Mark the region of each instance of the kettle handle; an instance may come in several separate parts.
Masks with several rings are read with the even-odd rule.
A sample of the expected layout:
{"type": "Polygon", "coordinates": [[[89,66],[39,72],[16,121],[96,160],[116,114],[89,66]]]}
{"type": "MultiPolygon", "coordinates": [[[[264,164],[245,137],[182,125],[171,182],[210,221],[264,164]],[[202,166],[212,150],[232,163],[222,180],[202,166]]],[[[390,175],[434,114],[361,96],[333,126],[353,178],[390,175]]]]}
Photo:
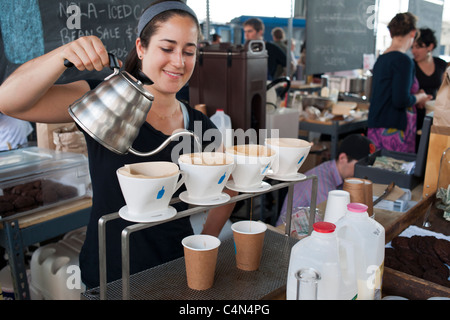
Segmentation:
{"type": "MultiPolygon", "coordinates": [[[[112,53],[108,53],[109,59],[109,65],[111,69],[115,71],[115,74],[119,73],[120,65],[118,58],[112,53]]],[[[153,81],[139,69],[136,76],[137,80],[138,80],[145,85],[152,85],[153,81]]],[[[75,65],[67,59],[64,60],[64,64],[67,68],[71,68],[75,65]]]]}
{"type": "MultiPolygon", "coordinates": [[[[109,64],[111,69],[120,69],[120,65],[119,61],[116,56],[112,53],[108,53],[109,59],[109,64]]],[[[64,66],[67,66],[65,67],[70,68],[74,66],[74,64],[70,61],[67,59],[65,59],[64,62],[64,66]]]]}

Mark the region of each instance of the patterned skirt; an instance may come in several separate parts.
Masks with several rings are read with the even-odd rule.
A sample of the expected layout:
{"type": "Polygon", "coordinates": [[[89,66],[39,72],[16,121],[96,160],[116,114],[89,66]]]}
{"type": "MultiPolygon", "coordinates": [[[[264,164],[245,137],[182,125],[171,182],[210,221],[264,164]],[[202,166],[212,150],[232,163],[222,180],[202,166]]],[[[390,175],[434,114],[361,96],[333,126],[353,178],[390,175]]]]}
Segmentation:
{"type": "Polygon", "coordinates": [[[407,125],[406,130],[401,130],[393,128],[368,128],[368,137],[375,145],[379,149],[383,149],[393,151],[397,151],[407,153],[415,153],[416,135],[416,122],[417,116],[416,107],[415,105],[407,109],[407,125]]]}

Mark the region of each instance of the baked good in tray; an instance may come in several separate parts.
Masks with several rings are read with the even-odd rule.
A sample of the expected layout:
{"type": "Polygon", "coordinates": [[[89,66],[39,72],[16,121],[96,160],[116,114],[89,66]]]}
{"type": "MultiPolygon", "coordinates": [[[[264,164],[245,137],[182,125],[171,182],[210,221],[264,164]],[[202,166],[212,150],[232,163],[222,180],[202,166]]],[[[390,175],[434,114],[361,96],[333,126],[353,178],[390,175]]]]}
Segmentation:
{"type": "Polygon", "coordinates": [[[443,239],[438,239],[432,236],[420,236],[416,235],[411,237],[397,236],[391,242],[392,248],[385,248],[385,266],[441,285],[450,287],[450,282],[448,279],[450,275],[448,266],[450,261],[450,241],[443,239]]]}
{"type": "Polygon", "coordinates": [[[20,184],[3,189],[3,194],[0,198],[0,216],[5,217],[13,215],[17,213],[28,211],[40,207],[56,203],[57,202],[70,199],[78,196],[78,189],[75,187],[67,185],[47,179],[39,179],[36,180],[20,184]]]}

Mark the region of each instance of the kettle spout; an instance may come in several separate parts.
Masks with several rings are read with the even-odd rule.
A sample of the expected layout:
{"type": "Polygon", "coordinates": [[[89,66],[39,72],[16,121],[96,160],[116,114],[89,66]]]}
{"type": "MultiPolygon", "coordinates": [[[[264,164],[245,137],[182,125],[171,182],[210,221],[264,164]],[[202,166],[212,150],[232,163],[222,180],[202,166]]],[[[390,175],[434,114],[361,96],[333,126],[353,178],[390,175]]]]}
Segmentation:
{"type": "Polygon", "coordinates": [[[193,137],[198,148],[200,145],[198,141],[198,137],[191,131],[185,130],[181,130],[174,133],[169,137],[157,148],[152,151],[144,153],[136,150],[131,147],[129,148],[129,152],[133,154],[138,156],[145,157],[151,156],[158,153],[164,149],[168,144],[174,140],[179,138],[181,136],[188,135],[193,137]]]}

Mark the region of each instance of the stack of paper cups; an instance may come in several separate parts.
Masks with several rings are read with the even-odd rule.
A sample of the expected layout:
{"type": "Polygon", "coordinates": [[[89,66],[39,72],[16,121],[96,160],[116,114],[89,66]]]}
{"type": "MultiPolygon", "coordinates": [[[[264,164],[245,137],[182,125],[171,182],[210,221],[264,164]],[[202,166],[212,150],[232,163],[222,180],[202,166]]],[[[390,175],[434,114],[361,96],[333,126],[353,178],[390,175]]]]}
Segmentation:
{"type": "Polygon", "coordinates": [[[324,220],[326,222],[335,223],[342,217],[346,214],[347,210],[347,206],[350,202],[350,193],[346,191],[342,190],[333,190],[328,193],[327,203],[325,211],[324,220]]]}
{"type": "Polygon", "coordinates": [[[348,178],[344,180],[343,190],[348,191],[350,195],[350,202],[355,203],[360,203],[364,204],[368,206],[368,213],[370,217],[373,217],[373,185],[372,181],[366,179],[362,179],[353,177],[352,178],[348,178]]]}

